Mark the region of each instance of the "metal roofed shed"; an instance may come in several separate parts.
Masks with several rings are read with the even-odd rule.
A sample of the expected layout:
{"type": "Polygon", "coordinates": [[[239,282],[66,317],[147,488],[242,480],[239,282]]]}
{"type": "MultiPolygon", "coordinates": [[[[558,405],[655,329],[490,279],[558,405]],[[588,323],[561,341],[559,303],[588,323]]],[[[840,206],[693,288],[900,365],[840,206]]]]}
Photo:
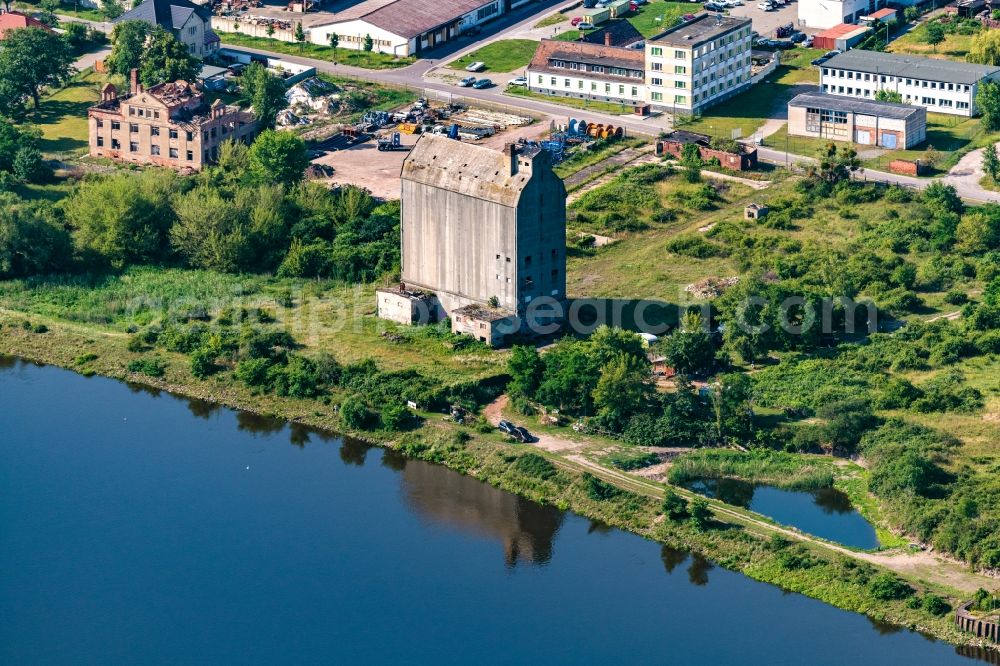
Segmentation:
{"type": "Polygon", "coordinates": [[[846,51],[862,41],[871,30],[871,27],[848,24],[841,24],[815,34],[813,38],[813,48],[830,50],[835,49],[846,51]]]}
{"type": "Polygon", "coordinates": [[[1000,67],[948,60],[926,58],[904,54],[898,54],[860,50],[851,50],[835,56],[823,64],[823,68],[850,70],[882,75],[899,76],[922,80],[958,83],[969,85],[977,83],[982,79],[1000,74],[1000,67]]]}
{"type": "Polygon", "coordinates": [[[802,93],[788,102],[788,135],[794,135],[853,142],[863,145],[879,146],[889,149],[908,149],[926,141],[926,109],[918,106],[820,93],[802,93]]]}

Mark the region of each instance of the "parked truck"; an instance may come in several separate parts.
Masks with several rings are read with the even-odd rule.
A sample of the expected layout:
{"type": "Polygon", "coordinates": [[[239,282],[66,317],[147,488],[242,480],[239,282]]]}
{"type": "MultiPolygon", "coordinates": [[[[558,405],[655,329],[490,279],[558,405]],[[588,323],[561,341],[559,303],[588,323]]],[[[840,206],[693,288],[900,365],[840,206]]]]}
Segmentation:
{"type": "Polygon", "coordinates": [[[382,136],[377,139],[377,147],[379,151],[391,151],[410,150],[411,146],[405,145],[401,143],[401,136],[399,132],[395,132],[388,136],[382,136]]]}

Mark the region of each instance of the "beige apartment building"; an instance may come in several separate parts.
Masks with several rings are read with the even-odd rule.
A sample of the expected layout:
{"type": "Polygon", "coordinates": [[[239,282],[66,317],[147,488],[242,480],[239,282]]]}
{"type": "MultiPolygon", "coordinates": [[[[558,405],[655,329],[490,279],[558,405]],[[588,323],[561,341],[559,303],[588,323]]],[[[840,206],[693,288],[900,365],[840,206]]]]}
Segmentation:
{"type": "Polygon", "coordinates": [[[114,85],[108,84],[102,91],[101,102],[88,110],[89,134],[89,155],[123,161],[185,169],[198,170],[217,159],[220,144],[227,140],[248,142],[255,135],[257,127],[253,114],[215,100],[210,106],[193,84],[183,81],[158,84],[146,91],[138,81],[137,72],[132,70],[131,94],[121,97],[114,85]]]}
{"type": "Polygon", "coordinates": [[[751,85],[751,22],[749,18],[704,14],[648,39],[645,48],[645,76],[650,104],[658,109],[685,115],[696,114],[719,102],[743,91],[751,85]]]}

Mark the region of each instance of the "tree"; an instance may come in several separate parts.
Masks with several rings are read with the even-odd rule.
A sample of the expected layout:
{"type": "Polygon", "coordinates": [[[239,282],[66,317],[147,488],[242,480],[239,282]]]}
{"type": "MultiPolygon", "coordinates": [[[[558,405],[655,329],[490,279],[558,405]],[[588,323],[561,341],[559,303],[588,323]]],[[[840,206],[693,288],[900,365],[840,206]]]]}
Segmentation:
{"type": "Polygon", "coordinates": [[[101,0],[100,6],[102,14],[109,20],[113,20],[124,14],[124,8],[122,4],[119,0],[101,0]]]}
{"type": "Polygon", "coordinates": [[[367,52],[371,52],[374,47],[374,41],[370,34],[366,34],[364,39],[363,46],[363,50],[367,52]]]}
{"type": "Polygon", "coordinates": [[[119,268],[130,264],[154,262],[162,258],[167,247],[167,235],[174,217],[170,202],[177,176],[170,171],[148,171],[138,175],[124,174],[84,181],[76,191],[63,201],[66,218],[72,228],[75,247],[89,260],[119,268]]]}
{"type": "Polygon", "coordinates": [[[165,82],[181,80],[192,82],[197,78],[201,65],[197,58],[192,55],[185,44],[180,41],[171,33],[161,27],[157,26],[152,33],[150,41],[143,55],[139,75],[144,86],[149,87],[165,82]]]}
{"type": "Polygon", "coordinates": [[[983,81],[979,85],[975,101],[982,118],[982,123],[985,129],[992,130],[1000,129],[1000,82],[990,81],[983,81]]]}
{"type": "Polygon", "coordinates": [[[16,153],[12,170],[15,177],[23,183],[37,183],[47,181],[51,173],[49,166],[44,162],[37,146],[32,143],[21,146],[16,153]]]}
{"type": "Polygon", "coordinates": [[[674,490],[667,489],[662,505],[662,510],[665,516],[670,520],[676,522],[684,519],[688,517],[688,503],[684,498],[678,495],[674,490]]]}
{"type": "Polygon", "coordinates": [[[996,143],[991,143],[984,148],[983,163],[983,170],[995,183],[1000,176],[1000,157],[998,157],[996,149],[996,143]]]}
{"type": "Polygon", "coordinates": [[[89,39],[89,33],[86,25],[76,22],[65,23],[63,37],[71,51],[75,53],[79,53],[87,46],[89,39]]]}
{"type": "Polygon", "coordinates": [[[302,49],[305,38],[305,34],[300,21],[296,26],[294,33],[295,40],[299,43],[300,52],[302,49]]]}
{"type": "Polygon", "coordinates": [[[902,95],[898,92],[887,89],[879,89],[873,98],[877,101],[899,103],[903,102],[902,95]]]}
{"type": "Polygon", "coordinates": [[[248,175],[257,183],[274,183],[290,185],[302,180],[306,167],[310,164],[305,145],[302,139],[289,132],[280,132],[273,130],[266,130],[257,137],[248,152],[248,175]]]}
{"type": "Polygon", "coordinates": [[[715,351],[709,333],[705,329],[700,313],[694,311],[685,314],[679,327],[673,331],[663,342],[660,347],[669,365],[679,373],[688,374],[708,373],[713,367],[715,362],[715,351]]]}
{"type": "Polygon", "coordinates": [[[142,62],[146,40],[150,32],[150,26],[145,21],[131,20],[119,23],[114,26],[111,37],[112,48],[110,53],[105,60],[105,64],[109,71],[123,77],[128,78],[132,69],[140,69],[142,62]]]}
{"type": "Polygon", "coordinates": [[[698,145],[691,143],[683,145],[680,162],[685,168],[685,177],[687,181],[692,183],[699,182],[701,178],[701,170],[702,162],[698,145]]]}
{"type": "Polygon", "coordinates": [[[924,38],[925,43],[932,45],[934,51],[936,52],[936,46],[945,40],[945,31],[941,23],[936,21],[927,23],[924,38]]]}
{"type": "Polygon", "coordinates": [[[704,531],[710,525],[713,515],[706,500],[699,497],[694,499],[690,502],[688,510],[690,515],[689,520],[691,526],[698,531],[704,531]]]}
{"type": "Polygon", "coordinates": [[[332,32],[329,36],[329,41],[332,48],[334,52],[334,62],[336,62],[337,56],[337,51],[339,44],[340,39],[338,33],[332,32]]]}
{"type": "Polygon", "coordinates": [[[750,380],[745,374],[729,374],[721,377],[711,388],[710,396],[713,420],[712,430],[709,434],[707,443],[713,444],[734,443],[745,443],[750,439],[753,431],[752,388],[750,380]]]}
{"type": "Polygon", "coordinates": [[[838,148],[835,143],[829,142],[826,147],[818,166],[810,166],[808,175],[814,180],[829,186],[848,180],[854,172],[861,168],[861,162],[858,158],[856,151],[852,148],[844,147],[838,148]]]}
{"type": "Polygon", "coordinates": [[[275,33],[275,29],[273,23],[269,21],[266,26],[265,30],[266,34],[271,39],[275,33]]]}
{"type": "Polygon", "coordinates": [[[270,73],[265,66],[257,62],[253,62],[246,69],[241,78],[241,87],[243,91],[243,102],[251,105],[262,129],[274,129],[276,113],[287,106],[284,83],[278,78],[270,73]]]}
{"type": "Polygon", "coordinates": [[[915,22],[920,15],[920,11],[915,7],[911,6],[904,9],[904,17],[905,21],[910,22],[915,22]]]}
{"type": "Polygon", "coordinates": [[[39,106],[41,91],[44,87],[60,85],[69,79],[72,73],[73,56],[62,36],[37,27],[28,27],[20,29],[8,31],[0,45],[0,108],[9,109],[21,108],[25,99],[32,98],[36,112],[39,106]]]}
{"type": "Polygon", "coordinates": [[[12,193],[0,193],[0,279],[8,279],[66,269],[71,252],[70,237],[64,226],[59,222],[51,205],[23,200],[12,193]]]}
{"type": "Polygon", "coordinates": [[[994,30],[983,30],[973,35],[970,46],[969,51],[966,56],[968,62],[995,66],[1000,64],[1000,31],[994,30]]]}
{"type": "Polygon", "coordinates": [[[198,187],[176,198],[174,204],[177,221],[170,230],[170,245],[190,266],[226,272],[233,272],[271,269],[279,262],[288,245],[288,227],[283,204],[283,193],[281,185],[264,185],[255,187],[240,187],[229,193],[210,186],[198,187]]]}
{"type": "Polygon", "coordinates": [[[369,419],[369,415],[367,407],[362,398],[356,395],[350,395],[341,403],[339,412],[341,420],[348,427],[357,430],[364,429],[368,425],[369,419]]]}
{"type": "Polygon", "coordinates": [[[508,392],[515,396],[533,397],[541,380],[544,370],[544,363],[534,347],[518,345],[512,348],[507,364],[508,371],[511,376],[511,380],[508,386],[508,392]]]}
{"type": "Polygon", "coordinates": [[[0,116],[0,172],[13,172],[16,158],[19,151],[26,147],[36,147],[38,137],[33,133],[24,129],[20,129],[11,122],[0,116]]]}
{"type": "Polygon", "coordinates": [[[598,412],[598,420],[606,427],[614,432],[621,432],[630,417],[641,410],[648,403],[653,391],[650,380],[650,374],[648,366],[634,357],[621,354],[601,368],[599,380],[593,392],[594,405],[598,412]]]}

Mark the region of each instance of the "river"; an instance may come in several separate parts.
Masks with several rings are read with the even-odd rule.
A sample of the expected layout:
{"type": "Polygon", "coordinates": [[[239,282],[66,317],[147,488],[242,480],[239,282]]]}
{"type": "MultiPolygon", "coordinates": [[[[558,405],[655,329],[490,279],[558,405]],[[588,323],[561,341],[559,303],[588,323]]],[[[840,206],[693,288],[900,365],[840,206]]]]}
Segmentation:
{"type": "Polygon", "coordinates": [[[353,663],[480,663],[921,664],[969,663],[954,647],[731,573],[704,560],[552,508],[537,505],[448,470],[349,441],[111,380],[0,358],[0,664],[353,663]]]}

